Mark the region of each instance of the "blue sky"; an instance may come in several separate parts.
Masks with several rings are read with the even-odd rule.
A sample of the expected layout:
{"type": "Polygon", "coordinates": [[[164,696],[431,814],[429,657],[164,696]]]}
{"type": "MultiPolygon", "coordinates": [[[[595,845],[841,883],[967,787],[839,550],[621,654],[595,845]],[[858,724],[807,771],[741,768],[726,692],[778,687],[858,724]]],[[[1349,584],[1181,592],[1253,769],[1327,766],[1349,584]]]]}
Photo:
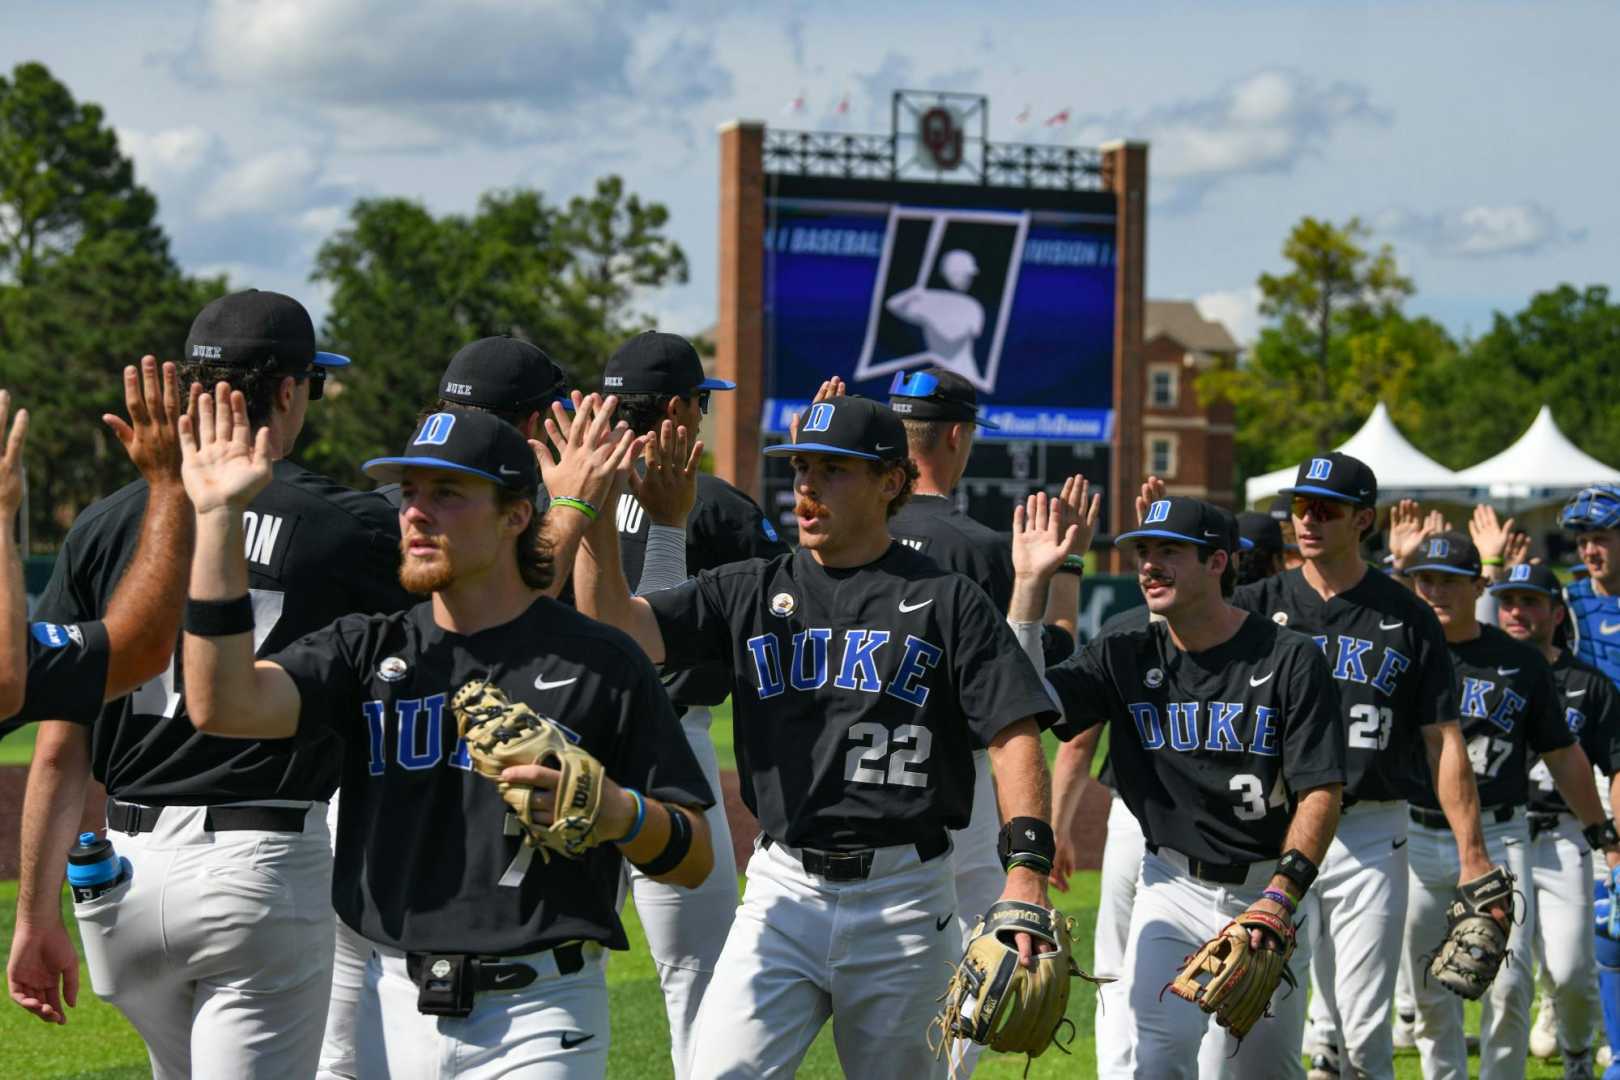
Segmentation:
{"type": "Polygon", "coordinates": [[[1247,338],[1255,327],[1253,280],[1280,265],[1281,240],[1300,215],[1364,218],[1420,287],[1414,306],[1460,333],[1487,329],[1492,310],[1517,310],[1533,292],[1561,282],[1618,284],[1620,157],[1610,115],[1620,87],[1611,62],[1620,8],[1609,4],[1202,3],[1198,4],[762,3],[545,0],[215,0],[132,4],[10,1],[0,14],[0,65],[40,59],[82,99],[100,102],[162,206],[162,219],[188,269],[228,271],[237,284],[283,289],[324,310],[320,291],[307,281],[314,251],[358,195],[407,195],[443,212],[468,210],[489,187],[535,185],[557,200],[582,192],[598,174],[618,171],[635,191],[666,203],[693,270],[691,284],[646,297],[646,308],[672,330],[692,332],[714,321],[717,125],[738,116],[784,126],[886,131],[890,90],[905,87],[988,93],[994,139],[1095,144],[1111,137],[1150,141],[1149,295],[1196,299],[1247,338]],[[1070,124],[1047,128],[1043,119],[1068,108],[1070,124]]]}

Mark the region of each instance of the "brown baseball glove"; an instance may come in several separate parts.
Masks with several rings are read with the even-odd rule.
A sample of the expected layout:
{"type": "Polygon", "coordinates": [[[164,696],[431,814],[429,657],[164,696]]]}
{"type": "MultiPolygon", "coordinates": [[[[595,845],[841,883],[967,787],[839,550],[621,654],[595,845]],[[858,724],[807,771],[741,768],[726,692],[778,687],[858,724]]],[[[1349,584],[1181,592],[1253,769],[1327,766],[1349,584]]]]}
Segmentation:
{"type": "Polygon", "coordinates": [[[1250,909],[1243,912],[1216,936],[1187,958],[1183,968],[1168,986],[1173,993],[1216,1015],[1218,1023],[1240,1040],[1269,1012],[1269,1003],[1280,982],[1296,985],[1286,965],[1295,948],[1295,928],[1290,921],[1263,910],[1250,909]],[[1276,940],[1280,947],[1255,949],[1251,943],[1250,930],[1257,927],[1276,940]]]}
{"type": "Polygon", "coordinates": [[[570,741],[556,723],[534,712],[526,703],[509,701],[503,691],[483,680],[474,680],[464,685],[454,696],[450,706],[476,772],[497,782],[497,790],[524,827],[526,844],[538,848],[546,860],[552,851],[575,859],[604,840],[595,830],[605,778],[602,765],[591,755],[570,741]],[[560,771],[549,825],[535,821],[532,786],[499,781],[502,771],[510,766],[538,764],[560,771]]]}

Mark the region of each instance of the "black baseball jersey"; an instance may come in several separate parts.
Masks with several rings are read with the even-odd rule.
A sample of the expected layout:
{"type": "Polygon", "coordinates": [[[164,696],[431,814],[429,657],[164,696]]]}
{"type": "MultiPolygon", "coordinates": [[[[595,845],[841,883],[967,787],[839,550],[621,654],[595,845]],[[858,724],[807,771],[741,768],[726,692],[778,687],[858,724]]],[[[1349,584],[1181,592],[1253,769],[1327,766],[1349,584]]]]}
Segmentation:
{"type": "MultiPolygon", "coordinates": [[[[687,521],[687,575],[752,558],[768,559],[787,554],[792,550],[781,540],[759,506],[740,490],[719,477],[701,472],[697,478],[697,499],[687,521]]],[[[676,707],[720,705],[731,691],[731,673],[725,665],[709,664],[675,674],[666,686],[676,707]]],[[[621,493],[616,509],[623,569],[632,592],[640,584],[649,525],[644,510],[630,493],[621,493]]]]}
{"type": "Polygon", "coordinates": [[[77,624],[62,625],[46,622],[33,622],[28,627],[24,702],[18,712],[10,717],[0,717],[0,738],[28,722],[50,719],[64,719],[84,723],[93,721],[105,694],[109,655],[108,637],[102,623],[93,621],[77,624]]]}
{"type": "Polygon", "coordinates": [[[825,568],[807,551],[704,571],[680,586],[646,596],[657,618],[671,669],[718,661],[731,668],[735,745],[743,798],[768,835],[788,845],[840,849],[911,844],[969,824],[973,793],[972,750],[987,746],[1004,727],[1026,718],[1050,718],[1051,702],[1004,619],[981,588],[902,544],[893,543],[878,560],[857,568],[825,568]]]}
{"type": "Polygon", "coordinates": [[[1244,864],[1278,858],[1299,792],[1345,779],[1344,722],[1335,683],[1321,654],[1310,639],[1250,613],[1230,640],[1200,653],[1177,649],[1162,622],[1096,639],[1073,658],[1046,670],[1065,714],[1053,730],[1066,741],[1095,723],[1110,722],[1109,750],[1118,792],[1141,825],[1149,843],[1218,864],[1244,864]]]}
{"type": "MultiPolygon", "coordinates": [[[[1098,638],[1120,633],[1145,630],[1151,623],[1151,613],[1145,602],[1116,613],[1105,620],[1098,629],[1098,638]]],[[[1099,783],[1111,789],[1117,788],[1113,767],[1113,759],[1111,754],[1105,756],[1096,778],[1099,783]]]]}
{"type": "Polygon", "coordinates": [[[1400,584],[1370,568],[1353,588],[1326,601],[1305,581],[1301,567],[1238,588],[1231,603],[1313,638],[1326,656],[1344,708],[1348,743],[1346,798],[1373,801],[1433,798],[1421,726],[1457,719],[1456,682],[1442,628],[1429,606],[1400,584]]]}
{"type": "Polygon", "coordinates": [[[333,732],[345,745],[333,887],[334,905],[346,923],[369,940],[407,951],[474,952],[509,955],[538,951],[571,940],[592,940],[620,950],[629,947],[615,908],[622,858],[613,844],[598,845],[578,860],[556,857],[545,863],[518,836],[494,782],[473,772],[449,705],[458,689],[473,679],[484,679],[563,726],[567,735],[599,760],[612,780],[660,800],[706,808],[714,799],[651,664],[628,636],[543,596],[513,621],[464,636],[438,627],[429,602],[391,615],[347,616],[270,657],[293,677],[301,696],[300,729],[333,732]]]}
{"type": "MultiPolygon", "coordinates": [[[[1527,804],[1529,788],[1527,775],[1533,755],[1571,745],[1576,741],[1565,721],[1549,664],[1538,650],[1517,641],[1495,626],[1481,623],[1479,636],[1469,641],[1449,645],[1456,674],[1462,732],[1475,775],[1481,807],[1527,804]]],[[[1412,801],[1431,809],[1440,809],[1432,788],[1412,801]]]]}
{"type": "MultiPolygon", "coordinates": [[[[1620,702],[1613,684],[1602,671],[1565,649],[1551,666],[1560,709],[1565,722],[1593,765],[1606,775],[1613,776],[1620,761],[1620,702]]],[[[1532,811],[1569,813],[1569,806],[1557,789],[1547,766],[1538,757],[1531,769],[1529,806],[1532,811]]]]}
{"type": "MultiPolygon", "coordinates": [[[[398,583],[398,523],[394,509],[374,494],[352,491],[287,460],[275,462],[273,480],[244,511],[244,537],[255,622],[254,640],[259,656],[268,654],[349,612],[394,612],[414,602],[398,583]]],[[[201,805],[266,799],[325,800],[337,785],[339,744],[327,733],[290,740],[259,741],[209,736],[196,731],[185,711],[179,651],[166,673],[103,709],[91,732],[92,772],[117,798],[155,805],[201,805]]],[[[43,617],[65,623],[100,618],[135,549],[148,493],[144,482],[137,482],[87,508],[71,529],[39,605],[43,617]]]]}

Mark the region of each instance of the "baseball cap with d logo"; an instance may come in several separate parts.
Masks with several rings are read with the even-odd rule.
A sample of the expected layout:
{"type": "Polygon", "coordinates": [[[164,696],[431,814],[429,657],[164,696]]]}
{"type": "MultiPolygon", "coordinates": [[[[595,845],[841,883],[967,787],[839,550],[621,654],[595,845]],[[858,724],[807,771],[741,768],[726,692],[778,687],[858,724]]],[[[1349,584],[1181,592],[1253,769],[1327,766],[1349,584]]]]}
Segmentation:
{"type": "Polygon", "coordinates": [[[1556,574],[1546,566],[1527,563],[1519,563],[1508,568],[1507,576],[1500,582],[1489,587],[1487,591],[1493,594],[1513,590],[1538,592],[1558,598],[1562,598],[1562,585],[1556,574]]]}
{"type": "Polygon", "coordinates": [[[1139,528],[1121,534],[1115,538],[1116,546],[1135,539],[1150,537],[1175,540],[1233,552],[1241,548],[1236,517],[1229,512],[1211,503],[1191,497],[1171,497],[1150,503],[1139,528]]]}
{"type": "Polygon", "coordinates": [[[1403,570],[1408,575],[1423,571],[1440,572],[1477,578],[1481,576],[1482,566],[1478,551],[1469,536],[1453,530],[1425,538],[1415,561],[1403,570]]]}
{"type": "Polygon", "coordinates": [[[888,407],[866,398],[852,396],[832,398],[811,405],[801,418],[796,441],[768,447],[763,452],[769,456],[786,456],[798,453],[811,453],[853,457],[874,461],[900,460],[908,456],[905,430],[899,416],[888,407]]]}
{"type": "Polygon", "coordinates": [[[1372,469],[1359,459],[1337,452],[1333,452],[1308,459],[1298,467],[1294,486],[1282,488],[1280,493],[1287,496],[1319,497],[1369,507],[1375,506],[1377,501],[1377,481],[1372,469]]]}
{"type": "Polygon", "coordinates": [[[368,460],[362,467],[366,475],[381,482],[399,482],[407,468],[448,470],[474,475],[515,491],[534,491],[539,485],[538,467],[531,449],[518,429],[490,413],[466,410],[449,410],[428,415],[422,422],[402,455],[368,460]]]}

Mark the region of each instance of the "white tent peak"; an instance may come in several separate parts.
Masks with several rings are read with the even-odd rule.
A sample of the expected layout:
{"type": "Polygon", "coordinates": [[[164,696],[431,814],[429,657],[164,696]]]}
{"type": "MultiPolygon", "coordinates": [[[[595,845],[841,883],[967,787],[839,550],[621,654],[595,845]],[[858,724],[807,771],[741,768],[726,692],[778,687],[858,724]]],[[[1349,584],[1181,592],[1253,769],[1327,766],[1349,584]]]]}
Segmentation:
{"type": "Polygon", "coordinates": [[[1523,498],[1539,495],[1556,495],[1601,482],[1620,482],[1620,472],[1584,452],[1564,435],[1554,420],[1550,406],[1544,404],[1526,432],[1508,448],[1486,460],[1459,472],[1456,479],[1467,485],[1487,490],[1495,498],[1523,498]]]}
{"type": "MultiPolygon", "coordinates": [[[[1407,494],[1457,489],[1457,474],[1417,450],[1396,427],[1385,404],[1380,400],[1359,430],[1336,449],[1365,463],[1372,469],[1378,481],[1380,503],[1387,503],[1407,494]]],[[[1292,483],[1297,473],[1297,467],[1288,467],[1248,480],[1245,486],[1245,502],[1251,506],[1267,500],[1292,483]]]]}

